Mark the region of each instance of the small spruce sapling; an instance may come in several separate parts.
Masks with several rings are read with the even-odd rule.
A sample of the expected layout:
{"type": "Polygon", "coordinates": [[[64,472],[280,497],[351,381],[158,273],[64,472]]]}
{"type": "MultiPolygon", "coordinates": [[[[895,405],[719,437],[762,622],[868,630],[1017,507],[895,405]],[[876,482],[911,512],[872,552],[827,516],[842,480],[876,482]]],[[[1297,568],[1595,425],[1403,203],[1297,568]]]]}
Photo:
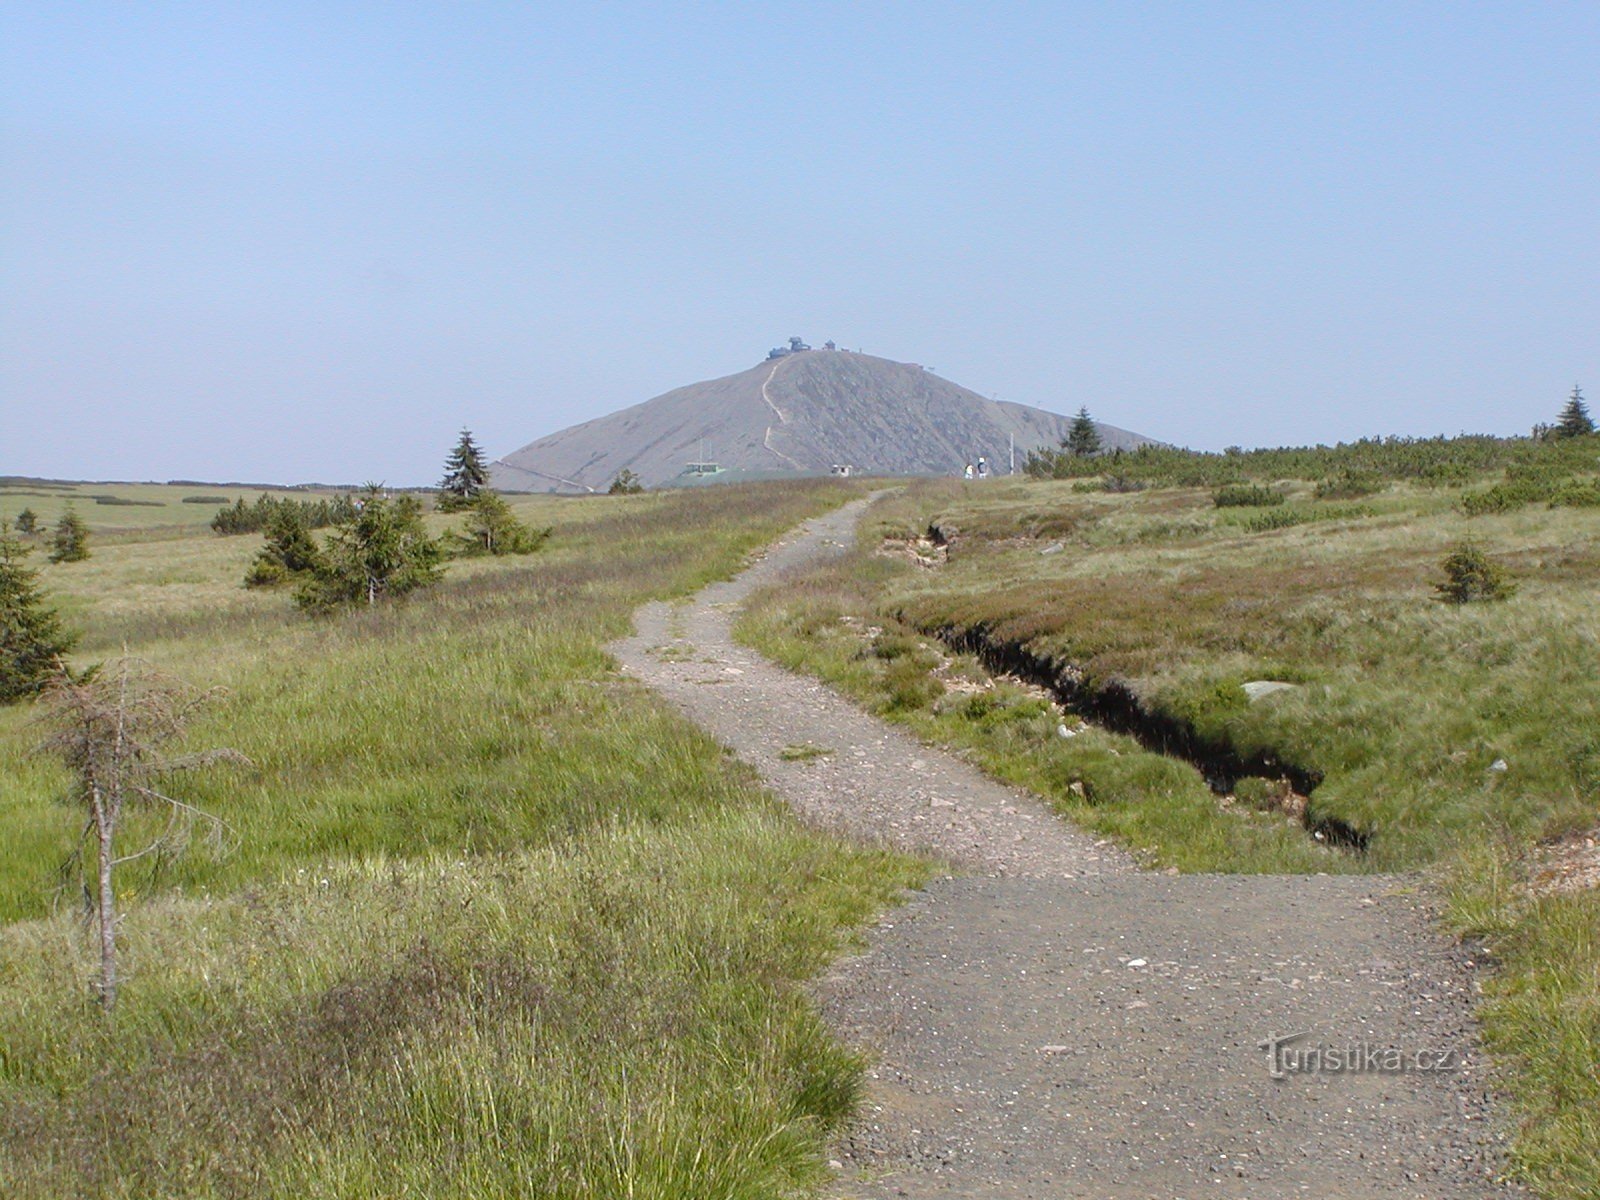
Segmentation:
{"type": "Polygon", "coordinates": [[[246,586],[254,587],[271,586],[298,581],[313,573],[320,562],[321,552],[308,527],[304,511],[296,505],[283,505],[274,510],[267,527],[265,544],[258,553],[245,577],[246,586]]]}
{"type": "Polygon", "coordinates": [[[1443,562],[1446,580],[1434,586],[1442,602],[1459,605],[1480,602],[1505,600],[1515,593],[1517,585],[1508,578],[1502,566],[1492,560],[1476,545],[1466,541],[1457,546],[1443,562]]]}
{"type": "Polygon", "coordinates": [[[549,535],[550,529],[535,530],[516,518],[507,502],[493,489],[483,489],[466,508],[465,533],[455,535],[463,555],[520,555],[535,552],[549,535]]]}
{"type": "Polygon", "coordinates": [[[61,670],[62,657],[69,652],[77,638],[64,630],[58,614],[46,605],[34,570],[24,561],[32,549],[20,541],[4,523],[0,523],[0,704],[11,703],[39,693],[61,670]]]}
{"type": "Polygon", "coordinates": [[[641,493],[645,490],[642,482],[638,475],[630,469],[624,468],[616,476],[608,489],[608,494],[616,495],[641,493]]]}
{"type": "Polygon", "coordinates": [[[90,557],[87,525],[70,506],[62,515],[52,534],[52,548],[48,559],[53,563],[67,563],[83,561],[90,557]]]}

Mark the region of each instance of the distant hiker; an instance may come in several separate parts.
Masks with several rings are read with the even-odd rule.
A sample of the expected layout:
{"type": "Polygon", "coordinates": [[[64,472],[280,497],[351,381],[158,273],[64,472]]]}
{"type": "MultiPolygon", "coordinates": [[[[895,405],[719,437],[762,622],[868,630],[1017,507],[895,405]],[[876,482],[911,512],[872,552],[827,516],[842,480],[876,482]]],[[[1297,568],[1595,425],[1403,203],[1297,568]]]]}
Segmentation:
{"type": "Polygon", "coordinates": [[[966,480],[972,480],[974,477],[974,467],[970,462],[965,465],[963,477],[966,480]]]}
{"type": "Polygon", "coordinates": [[[980,456],[977,461],[977,475],[979,479],[986,479],[989,475],[989,469],[984,457],[980,456]]]}

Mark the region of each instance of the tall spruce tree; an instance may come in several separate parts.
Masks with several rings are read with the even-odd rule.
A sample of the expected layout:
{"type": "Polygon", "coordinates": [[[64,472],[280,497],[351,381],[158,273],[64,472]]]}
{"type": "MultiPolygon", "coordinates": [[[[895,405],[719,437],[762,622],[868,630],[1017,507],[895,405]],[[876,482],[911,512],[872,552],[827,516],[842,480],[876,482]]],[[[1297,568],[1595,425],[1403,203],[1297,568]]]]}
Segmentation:
{"type": "Polygon", "coordinates": [[[1099,453],[1102,448],[1102,441],[1097,427],[1086,406],[1080,408],[1073,420],[1062,446],[1074,457],[1086,457],[1099,453]]]}
{"type": "Polygon", "coordinates": [[[52,534],[52,548],[48,559],[53,563],[63,563],[83,561],[90,557],[88,546],[88,527],[76,511],[69,507],[62,515],[52,534]]]}
{"type": "Polygon", "coordinates": [[[15,525],[16,532],[22,536],[31,537],[38,532],[38,515],[30,508],[24,508],[18,515],[15,525]]]}
{"type": "Polygon", "coordinates": [[[37,573],[24,562],[32,548],[22,543],[6,524],[0,523],[0,703],[10,703],[40,692],[60,671],[60,660],[73,646],[75,637],[64,630],[57,612],[47,607],[37,583],[37,573]]]}
{"type": "Polygon", "coordinates": [[[1549,430],[1549,437],[1568,438],[1596,433],[1596,425],[1589,413],[1579,386],[1575,384],[1568,400],[1561,413],[1556,424],[1549,430]]]}
{"type": "Polygon", "coordinates": [[[296,593],[296,601],[306,610],[323,611],[351,604],[373,604],[437,582],[442,575],[442,548],[425,530],[421,504],[411,495],[390,500],[378,485],[370,485],[356,503],[355,515],[337,527],[310,573],[296,593]]]}
{"type": "Polygon", "coordinates": [[[438,507],[440,511],[455,511],[467,506],[488,486],[489,474],[480,449],[475,443],[470,430],[463,428],[458,443],[446,460],[446,473],[439,486],[438,507]]]}

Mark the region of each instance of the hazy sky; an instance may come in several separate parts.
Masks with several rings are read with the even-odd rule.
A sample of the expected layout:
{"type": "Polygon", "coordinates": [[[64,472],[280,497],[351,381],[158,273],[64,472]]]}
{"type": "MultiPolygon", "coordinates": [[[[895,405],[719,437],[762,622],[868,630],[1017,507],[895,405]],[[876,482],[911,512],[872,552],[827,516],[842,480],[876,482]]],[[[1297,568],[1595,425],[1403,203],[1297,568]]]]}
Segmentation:
{"type": "Polygon", "coordinates": [[[1600,3],[1568,3],[807,3],[93,3],[0,3],[0,472],[76,477],[430,482],[463,423],[495,454],[682,384],[745,369],[791,333],[922,364],[983,393],[1101,419],[1194,447],[1341,440],[1374,433],[1519,432],[1556,413],[1574,381],[1600,382],[1600,3]]]}

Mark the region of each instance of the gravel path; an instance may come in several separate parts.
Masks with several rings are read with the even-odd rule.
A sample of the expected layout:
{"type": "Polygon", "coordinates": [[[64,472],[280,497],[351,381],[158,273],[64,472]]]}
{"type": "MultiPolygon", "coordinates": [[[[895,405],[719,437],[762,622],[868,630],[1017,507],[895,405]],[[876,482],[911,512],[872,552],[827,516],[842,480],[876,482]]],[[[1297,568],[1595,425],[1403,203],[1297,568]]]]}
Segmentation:
{"type": "Polygon", "coordinates": [[[810,822],[854,837],[937,856],[950,870],[873,930],[865,954],[841,962],[817,989],[831,1022],[874,1056],[864,1116],[836,1150],[839,1197],[1153,1197],[1425,1197],[1432,1200],[1509,1195],[1493,1182],[1502,1135],[1487,1096],[1471,1018],[1475,960],[1432,930],[1411,880],[1393,877],[1170,876],[1139,872],[1118,848],[1075,831],[1035,800],[865,714],[814,681],[786,672],[731,641],[730,620],[741,598],[789,568],[846,546],[864,501],[804,525],[736,580],[710,587],[677,609],[658,603],[639,610],[636,635],[613,648],[627,671],[658,690],[757,769],[810,822]],[[1359,1052],[1360,1070],[1287,1070],[1313,1050],[1359,1052]],[[786,760],[783,748],[810,744],[832,754],[786,760]],[[1305,1033],[1273,1059],[1262,1042],[1305,1033]],[[1451,1070],[1420,1070],[1445,1055],[1451,1070]]]}

